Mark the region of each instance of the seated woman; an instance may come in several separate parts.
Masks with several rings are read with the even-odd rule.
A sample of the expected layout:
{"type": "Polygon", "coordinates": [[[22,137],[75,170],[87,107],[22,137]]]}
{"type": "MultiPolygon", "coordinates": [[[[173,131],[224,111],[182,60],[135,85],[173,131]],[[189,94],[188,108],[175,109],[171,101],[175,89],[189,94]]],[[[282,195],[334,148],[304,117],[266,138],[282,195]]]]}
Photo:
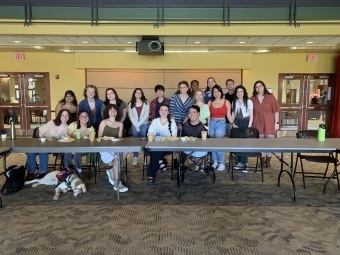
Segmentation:
{"type": "MultiPolygon", "coordinates": [[[[66,109],[62,109],[59,113],[55,119],[50,121],[44,125],[39,128],[39,137],[51,138],[56,137],[63,137],[67,136],[67,128],[68,130],[70,112],[66,109]]],[[[48,153],[27,153],[27,173],[26,180],[32,180],[38,178],[38,179],[42,178],[46,175],[47,171],[48,163],[48,153]],[[34,174],[36,166],[36,156],[39,155],[39,173],[35,176],[34,174]]]]}
{"type": "MultiPolygon", "coordinates": [[[[67,131],[67,134],[72,136],[72,137],[76,138],[76,133],[79,132],[81,133],[81,137],[88,136],[90,135],[88,134],[95,131],[93,127],[91,125],[89,119],[89,115],[87,111],[84,110],[80,110],[78,114],[78,120],[70,124],[67,131]]],[[[86,155],[86,153],[65,153],[64,164],[65,168],[68,170],[72,162],[72,158],[74,158],[76,170],[80,175],[82,171],[82,156],[86,155]]]]}
{"type": "MultiPolygon", "coordinates": [[[[192,105],[189,109],[189,121],[185,122],[182,128],[182,136],[190,136],[194,137],[201,138],[201,131],[206,131],[205,127],[199,119],[200,117],[200,110],[201,108],[197,105],[192,105]]],[[[185,154],[191,154],[189,155],[195,158],[199,158],[203,157],[207,155],[207,152],[200,152],[202,151],[196,152],[184,151],[185,154]]],[[[196,164],[195,171],[198,171],[200,167],[196,164]]]]}
{"type": "MultiPolygon", "coordinates": [[[[113,104],[109,104],[105,109],[103,113],[104,118],[101,122],[98,129],[98,138],[105,136],[118,138],[122,138],[123,130],[123,123],[119,122],[121,118],[119,106],[113,104]]],[[[123,185],[118,178],[119,178],[118,160],[117,158],[118,154],[113,152],[101,152],[101,158],[104,163],[108,164],[112,163],[112,171],[108,170],[107,173],[109,177],[110,183],[113,183],[114,187],[112,188],[115,190],[119,189],[119,192],[125,192],[129,189],[123,185]]],[[[123,153],[123,160],[128,156],[128,153],[123,153]]]]}
{"type": "MultiPolygon", "coordinates": [[[[169,111],[169,105],[162,105],[159,111],[161,117],[154,119],[149,127],[148,132],[152,132],[152,133],[156,134],[157,130],[159,130],[161,136],[177,136],[177,131],[176,122],[170,118],[169,111]]],[[[157,151],[151,151],[150,154],[150,162],[147,173],[148,175],[148,184],[154,184],[157,171],[160,169],[162,173],[167,170],[166,166],[166,162],[164,161],[164,157],[167,152],[157,151]]]]}

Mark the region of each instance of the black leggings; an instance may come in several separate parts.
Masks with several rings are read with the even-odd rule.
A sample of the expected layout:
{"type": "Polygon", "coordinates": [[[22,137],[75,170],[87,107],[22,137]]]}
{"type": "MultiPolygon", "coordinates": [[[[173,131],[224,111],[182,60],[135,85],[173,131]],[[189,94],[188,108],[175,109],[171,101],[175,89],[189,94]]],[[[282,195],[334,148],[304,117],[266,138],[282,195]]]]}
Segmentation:
{"type": "Polygon", "coordinates": [[[160,160],[164,160],[164,156],[166,155],[166,152],[159,151],[155,151],[153,152],[149,152],[150,156],[150,160],[147,173],[148,176],[154,178],[156,177],[156,174],[159,169],[159,162],[160,160]]]}

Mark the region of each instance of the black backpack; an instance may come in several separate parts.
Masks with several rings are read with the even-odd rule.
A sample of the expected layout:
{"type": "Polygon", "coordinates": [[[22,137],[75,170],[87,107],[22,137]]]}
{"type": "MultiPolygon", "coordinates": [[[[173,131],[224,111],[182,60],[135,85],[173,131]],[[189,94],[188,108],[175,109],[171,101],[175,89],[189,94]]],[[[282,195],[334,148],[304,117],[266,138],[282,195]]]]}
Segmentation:
{"type": "Polygon", "coordinates": [[[11,165],[13,166],[8,167],[6,171],[2,174],[4,174],[6,178],[6,180],[1,190],[1,194],[5,195],[10,194],[16,193],[17,192],[24,186],[25,178],[25,167],[23,166],[11,165]]]}

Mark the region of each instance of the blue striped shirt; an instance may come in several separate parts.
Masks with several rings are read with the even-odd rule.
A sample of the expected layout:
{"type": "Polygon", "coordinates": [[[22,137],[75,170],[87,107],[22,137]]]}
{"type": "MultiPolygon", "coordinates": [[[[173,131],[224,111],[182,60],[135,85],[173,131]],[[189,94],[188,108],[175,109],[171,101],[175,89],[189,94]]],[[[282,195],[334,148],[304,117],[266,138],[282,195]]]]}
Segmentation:
{"type": "Polygon", "coordinates": [[[179,94],[175,94],[171,97],[170,102],[170,116],[175,118],[176,125],[178,125],[182,124],[184,118],[188,116],[188,111],[193,101],[191,97],[188,97],[184,103],[183,103],[179,94]]]}

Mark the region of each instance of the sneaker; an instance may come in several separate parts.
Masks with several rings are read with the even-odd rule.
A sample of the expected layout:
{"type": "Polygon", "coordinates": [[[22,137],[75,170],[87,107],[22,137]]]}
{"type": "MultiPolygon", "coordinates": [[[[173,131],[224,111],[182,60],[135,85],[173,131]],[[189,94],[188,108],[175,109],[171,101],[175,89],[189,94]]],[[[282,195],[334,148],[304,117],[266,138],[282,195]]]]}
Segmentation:
{"type": "Polygon", "coordinates": [[[218,166],[218,162],[216,160],[212,166],[212,168],[216,168],[218,166]]]}
{"type": "Polygon", "coordinates": [[[41,179],[48,173],[39,173],[36,175],[35,176],[36,179],[41,179]]]}
{"type": "Polygon", "coordinates": [[[138,158],[136,157],[134,157],[132,165],[135,166],[138,164],[138,158]]]}
{"type": "Polygon", "coordinates": [[[217,166],[219,167],[215,170],[220,171],[224,171],[225,169],[225,165],[222,163],[221,163],[217,166]]]}
{"type": "Polygon", "coordinates": [[[108,179],[112,186],[113,184],[114,186],[113,176],[112,169],[108,169],[107,171],[106,169],[107,176],[108,174],[108,179]]]}
{"type": "Polygon", "coordinates": [[[242,163],[239,163],[233,168],[238,170],[239,169],[244,169],[244,165],[242,163]]]}
{"type": "MultiPolygon", "coordinates": [[[[129,189],[120,182],[119,183],[118,187],[119,185],[119,192],[121,193],[129,191],[127,190],[129,189]]],[[[113,188],[116,192],[117,188],[117,187],[113,187],[113,188]]]]}
{"type": "Polygon", "coordinates": [[[244,164],[244,170],[249,170],[248,164],[246,164],[248,163],[244,164]]]}
{"type": "Polygon", "coordinates": [[[27,173],[27,175],[26,175],[24,180],[26,181],[30,181],[36,179],[35,176],[35,174],[33,173],[27,173]]]}

